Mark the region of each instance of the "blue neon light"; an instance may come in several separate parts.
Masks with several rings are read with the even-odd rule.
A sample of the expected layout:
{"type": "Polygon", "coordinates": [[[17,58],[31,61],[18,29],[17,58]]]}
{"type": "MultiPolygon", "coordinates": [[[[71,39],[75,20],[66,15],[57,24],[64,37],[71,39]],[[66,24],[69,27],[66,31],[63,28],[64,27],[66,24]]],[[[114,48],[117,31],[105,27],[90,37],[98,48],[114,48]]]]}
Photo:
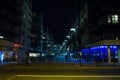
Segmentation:
{"type": "MultiPolygon", "coordinates": [[[[102,45],[100,46],[95,46],[90,48],[86,48],[82,50],[83,57],[84,56],[88,56],[89,54],[90,61],[92,61],[96,59],[96,57],[100,57],[98,58],[102,61],[105,60],[103,61],[108,61],[108,47],[107,45],[102,45]]],[[[118,46],[114,46],[116,45],[112,46],[112,44],[110,47],[109,45],[110,49],[111,59],[113,56],[112,54],[116,55],[114,57],[117,59],[118,57],[118,46]]]]}
{"type": "Polygon", "coordinates": [[[4,62],[3,61],[3,54],[1,50],[0,52],[0,63],[4,62]]]}

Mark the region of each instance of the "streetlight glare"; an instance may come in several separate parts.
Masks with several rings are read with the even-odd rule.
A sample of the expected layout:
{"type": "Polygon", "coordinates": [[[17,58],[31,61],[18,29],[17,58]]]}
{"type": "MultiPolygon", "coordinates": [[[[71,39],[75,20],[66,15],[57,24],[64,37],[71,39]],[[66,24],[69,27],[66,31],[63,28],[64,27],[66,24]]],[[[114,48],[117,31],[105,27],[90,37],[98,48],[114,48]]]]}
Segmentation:
{"type": "Polygon", "coordinates": [[[75,32],[77,30],[74,28],[72,28],[69,30],[75,32]]]}
{"type": "Polygon", "coordinates": [[[65,36],[69,39],[70,39],[70,36],[65,36]]]}
{"type": "Polygon", "coordinates": [[[63,40],[66,42],[67,42],[67,40],[63,40]]]}

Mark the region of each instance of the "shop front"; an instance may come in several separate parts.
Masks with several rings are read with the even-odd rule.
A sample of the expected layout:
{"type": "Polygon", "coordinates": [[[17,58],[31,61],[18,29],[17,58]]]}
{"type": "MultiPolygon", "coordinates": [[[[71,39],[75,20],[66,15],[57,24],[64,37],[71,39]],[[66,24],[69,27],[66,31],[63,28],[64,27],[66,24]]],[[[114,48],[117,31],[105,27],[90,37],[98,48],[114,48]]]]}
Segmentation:
{"type": "Polygon", "coordinates": [[[107,63],[115,62],[119,62],[119,58],[120,60],[119,55],[119,50],[117,45],[99,45],[101,46],[96,46],[82,49],[82,59],[86,61],[95,62],[99,61],[100,62],[109,62],[107,63]]]}
{"type": "Polygon", "coordinates": [[[13,48],[13,43],[5,40],[0,40],[0,64],[7,63],[15,61],[15,54],[13,48]]]}

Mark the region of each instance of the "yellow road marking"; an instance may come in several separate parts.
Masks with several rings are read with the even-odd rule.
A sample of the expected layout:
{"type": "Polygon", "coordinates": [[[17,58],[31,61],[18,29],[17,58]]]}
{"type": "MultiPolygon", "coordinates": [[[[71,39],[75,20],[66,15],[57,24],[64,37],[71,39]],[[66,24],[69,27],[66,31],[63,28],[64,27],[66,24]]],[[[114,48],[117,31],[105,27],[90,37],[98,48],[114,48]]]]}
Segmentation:
{"type": "Polygon", "coordinates": [[[88,76],[84,75],[16,75],[19,77],[89,77],[87,78],[92,77],[92,78],[95,77],[120,77],[120,75],[86,75],[88,76]]]}
{"type": "Polygon", "coordinates": [[[120,75],[17,75],[10,77],[5,80],[12,80],[18,77],[20,78],[21,77],[27,77],[31,78],[29,77],[36,78],[54,78],[61,77],[64,78],[62,77],[67,78],[97,78],[95,77],[103,78],[108,77],[106,78],[110,77],[108,78],[113,77],[118,77],[116,78],[120,77],[120,75]]]}

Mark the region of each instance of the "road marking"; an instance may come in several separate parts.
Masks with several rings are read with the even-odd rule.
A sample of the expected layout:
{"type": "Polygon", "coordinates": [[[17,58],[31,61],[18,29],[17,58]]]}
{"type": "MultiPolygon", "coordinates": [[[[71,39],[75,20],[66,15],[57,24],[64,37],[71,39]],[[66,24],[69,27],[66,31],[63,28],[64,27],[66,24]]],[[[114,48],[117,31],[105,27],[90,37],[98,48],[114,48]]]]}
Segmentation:
{"type": "Polygon", "coordinates": [[[86,75],[88,76],[84,75],[16,75],[19,77],[68,77],[66,78],[71,77],[86,77],[90,78],[91,76],[91,78],[98,77],[120,77],[120,75],[99,75],[101,76],[97,75],[92,76],[94,75],[86,75]]]}

